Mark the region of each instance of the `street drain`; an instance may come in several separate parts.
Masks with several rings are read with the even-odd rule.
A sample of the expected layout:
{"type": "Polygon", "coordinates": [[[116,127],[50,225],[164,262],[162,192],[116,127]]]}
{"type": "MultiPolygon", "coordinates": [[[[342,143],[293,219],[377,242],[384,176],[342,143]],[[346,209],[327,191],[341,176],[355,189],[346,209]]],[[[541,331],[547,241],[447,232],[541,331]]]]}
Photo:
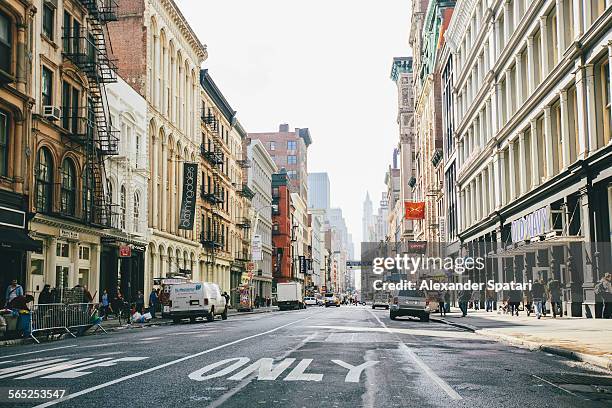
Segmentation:
{"type": "Polygon", "coordinates": [[[550,374],[548,375],[540,375],[540,378],[552,383],[557,384],[570,384],[583,385],[606,386],[612,386],[612,376],[595,376],[591,375],[571,374],[550,374]]]}

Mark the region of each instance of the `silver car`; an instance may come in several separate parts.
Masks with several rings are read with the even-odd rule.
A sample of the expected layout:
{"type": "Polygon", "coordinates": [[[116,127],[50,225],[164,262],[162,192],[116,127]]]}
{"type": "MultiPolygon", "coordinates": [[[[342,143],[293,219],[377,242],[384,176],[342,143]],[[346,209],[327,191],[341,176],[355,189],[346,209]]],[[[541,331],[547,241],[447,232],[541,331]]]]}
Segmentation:
{"type": "Polygon", "coordinates": [[[407,316],[418,317],[423,322],[429,321],[430,309],[429,303],[426,295],[423,291],[417,290],[400,290],[393,299],[393,302],[390,307],[390,319],[393,320],[400,316],[407,316]]]}

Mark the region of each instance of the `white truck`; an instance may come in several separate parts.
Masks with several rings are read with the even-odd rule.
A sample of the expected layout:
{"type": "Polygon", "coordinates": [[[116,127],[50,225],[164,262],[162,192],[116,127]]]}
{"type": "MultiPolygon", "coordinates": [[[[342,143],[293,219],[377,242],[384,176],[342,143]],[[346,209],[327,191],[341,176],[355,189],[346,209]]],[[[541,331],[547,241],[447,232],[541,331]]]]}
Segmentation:
{"type": "Polygon", "coordinates": [[[280,310],[293,310],[300,309],[304,308],[302,285],[298,282],[290,282],[286,283],[277,283],[277,305],[280,310]]]}
{"type": "Polygon", "coordinates": [[[189,318],[193,322],[199,317],[206,318],[207,321],[213,321],[216,315],[220,315],[223,320],[227,319],[227,307],[225,298],[221,294],[219,287],[213,283],[190,282],[186,283],[179,283],[163,284],[162,301],[163,308],[162,317],[171,319],[176,323],[183,319],[189,318]]]}

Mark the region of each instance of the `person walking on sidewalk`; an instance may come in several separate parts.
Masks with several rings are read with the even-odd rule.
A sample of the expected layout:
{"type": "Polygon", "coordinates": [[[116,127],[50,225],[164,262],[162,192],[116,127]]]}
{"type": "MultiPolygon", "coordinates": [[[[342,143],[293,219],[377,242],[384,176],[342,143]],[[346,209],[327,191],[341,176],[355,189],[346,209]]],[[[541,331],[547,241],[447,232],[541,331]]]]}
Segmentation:
{"type": "Polygon", "coordinates": [[[103,320],[107,320],[111,310],[110,305],[110,301],[107,289],[104,289],[101,300],[102,302],[102,309],[103,317],[102,315],[103,320]]]}
{"type": "Polygon", "coordinates": [[[553,318],[556,318],[557,314],[562,317],[561,300],[561,292],[560,283],[557,279],[551,278],[548,284],[548,288],[551,306],[553,314],[553,318]]]}
{"type": "Polygon", "coordinates": [[[528,290],[524,290],[523,293],[523,300],[524,308],[527,312],[527,316],[530,316],[532,309],[532,299],[531,292],[528,290]]]}
{"type": "Polygon", "coordinates": [[[155,314],[157,307],[158,300],[156,288],[152,288],[151,292],[149,296],[149,314],[150,312],[152,318],[155,318],[155,314]]]}
{"type": "Polygon", "coordinates": [[[6,288],[5,295],[5,304],[7,305],[14,299],[25,294],[24,293],[22,286],[17,283],[19,282],[15,279],[13,279],[10,285],[6,288]]]}
{"type": "Polygon", "coordinates": [[[508,303],[511,315],[513,317],[516,312],[516,316],[519,316],[519,311],[518,309],[521,302],[522,294],[520,290],[510,290],[509,292],[508,303]]]}
{"type": "Polygon", "coordinates": [[[493,305],[494,301],[495,293],[492,289],[487,289],[485,292],[485,306],[486,312],[492,312],[494,308],[493,305]]]}
{"type": "Polygon", "coordinates": [[[545,289],[543,279],[538,280],[540,281],[536,280],[533,284],[531,290],[531,294],[533,302],[535,309],[536,317],[540,320],[542,313],[542,309],[543,301],[545,294],[545,289]]]}
{"type": "Polygon", "coordinates": [[[602,302],[601,313],[601,318],[608,319],[612,318],[612,273],[606,273],[602,279],[596,284],[594,289],[596,297],[600,297],[602,302]]]}
{"type": "Polygon", "coordinates": [[[468,305],[470,300],[472,296],[472,294],[471,290],[464,290],[459,293],[459,306],[462,312],[462,317],[466,317],[467,315],[468,305]]]}
{"type": "Polygon", "coordinates": [[[142,291],[139,290],[137,293],[137,297],[135,303],[136,310],[138,313],[142,315],[143,314],[144,304],[144,297],[142,291]]]}
{"type": "Polygon", "coordinates": [[[437,295],[437,298],[439,306],[439,310],[440,316],[444,316],[446,315],[445,300],[445,293],[440,291],[437,295]]]}

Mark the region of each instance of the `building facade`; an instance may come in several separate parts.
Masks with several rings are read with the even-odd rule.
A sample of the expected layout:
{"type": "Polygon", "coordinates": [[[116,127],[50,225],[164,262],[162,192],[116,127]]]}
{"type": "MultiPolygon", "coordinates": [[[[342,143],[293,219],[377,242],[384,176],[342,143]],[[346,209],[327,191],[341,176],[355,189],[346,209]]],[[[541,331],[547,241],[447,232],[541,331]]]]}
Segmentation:
{"type": "Polygon", "coordinates": [[[308,201],[308,182],[307,151],[312,141],[308,128],[296,128],[290,132],[288,124],[280,124],[278,132],[249,133],[248,137],[253,140],[261,140],[279,169],[286,168],[289,179],[291,191],[299,194],[304,200],[308,201]]]}
{"type": "Polygon", "coordinates": [[[257,266],[256,271],[255,279],[256,292],[259,296],[264,298],[271,297],[272,291],[272,256],[273,252],[272,241],[272,174],[279,172],[276,165],[266,150],[262,143],[258,140],[252,140],[248,146],[247,155],[250,164],[250,168],[248,174],[248,185],[255,194],[252,201],[252,208],[254,215],[253,236],[259,235],[261,243],[261,260],[253,259],[257,266]]]}
{"type": "Polygon", "coordinates": [[[400,231],[396,241],[409,241],[414,239],[414,231],[413,221],[404,219],[404,203],[407,201],[413,201],[412,191],[416,182],[415,171],[415,127],[414,120],[414,100],[413,77],[413,62],[412,57],[396,57],[393,61],[391,73],[391,79],[396,83],[398,94],[398,107],[397,122],[399,130],[399,141],[398,145],[399,153],[400,186],[401,218],[396,218],[400,231]]]}
{"type": "Polygon", "coordinates": [[[293,214],[289,184],[289,179],[285,170],[281,169],[281,171],[272,175],[272,223],[273,257],[272,261],[273,273],[273,292],[276,292],[276,283],[283,283],[295,280],[293,273],[292,254],[292,220],[293,214]]]}
{"type": "Polygon", "coordinates": [[[200,243],[197,226],[190,230],[180,229],[178,221],[183,182],[183,163],[197,163],[200,145],[201,121],[199,108],[200,94],[200,66],[207,57],[207,50],[194,33],[173,0],[150,2],[142,0],[120,1],[118,21],[108,25],[113,41],[113,56],[117,58],[119,73],[124,80],[146,99],[147,105],[147,131],[150,163],[148,189],[148,227],[150,231],[146,271],[148,285],[144,291],[149,292],[153,278],[179,274],[200,278],[199,261],[200,243]]]}
{"type": "Polygon", "coordinates": [[[564,315],[594,317],[597,312],[593,285],[612,267],[609,247],[610,233],[611,161],[610,62],[612,58],[612,7],[608,0],[553,1],[531,2],[518,0],[504,1],[483,0],[461,2],[446,37],[452,50],[455,98],[455,130],[457,145],[457,182],[459,190],[460,218],[458,235],[466,251],[494,252],[495,256],[488,259],[485,273],[476,279],[491,277],[501,280],[557,279],[562,285],[564,315]]]}
{"type": "Polygon", "coordinates": [[[324,172],[317,173],[308,173],[308,208],[318,208],[326,210],[330,208],[330,183],[328,174],[324,172]]]}

